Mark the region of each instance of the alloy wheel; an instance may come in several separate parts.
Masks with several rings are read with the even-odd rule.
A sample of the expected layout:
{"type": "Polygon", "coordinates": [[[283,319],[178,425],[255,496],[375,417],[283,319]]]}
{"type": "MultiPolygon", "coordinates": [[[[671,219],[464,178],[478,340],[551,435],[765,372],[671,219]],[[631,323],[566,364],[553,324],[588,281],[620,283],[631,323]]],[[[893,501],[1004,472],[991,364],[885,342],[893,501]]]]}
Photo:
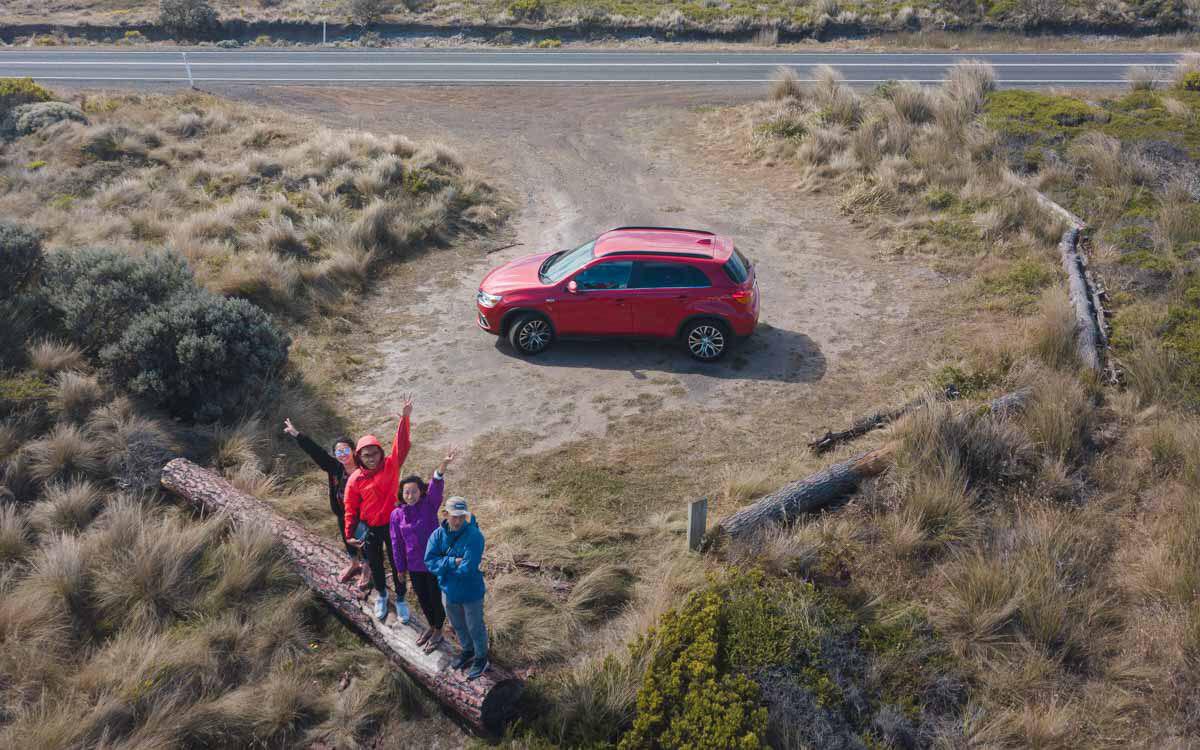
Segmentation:
{"type": "Polygon", "coordinates": [[[518,334],[518,342],[522,350],[531,353],[539,352],[547,346],[551,338],[551,333],[548,325],[544,320],[534,319],[524,324],[518,334]]]}
{"type": "Polygon", "coordinates": [[[722,353],[725,347],[725,337],[723,332],[716,326],[705,324],[692,328],[688,336],[687,345],[691,354],[700,359],[707,360],[714,359],[722,353]]]}

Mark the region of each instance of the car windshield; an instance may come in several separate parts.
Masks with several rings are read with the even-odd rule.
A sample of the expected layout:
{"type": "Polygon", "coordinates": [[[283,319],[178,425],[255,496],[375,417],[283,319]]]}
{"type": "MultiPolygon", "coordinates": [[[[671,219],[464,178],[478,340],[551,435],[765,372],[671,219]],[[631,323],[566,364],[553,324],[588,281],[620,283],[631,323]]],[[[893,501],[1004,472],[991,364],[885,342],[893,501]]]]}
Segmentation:
{"type": "Polygon", "coordinates": [[[540,270],[539,277],[545,283],[556,283],[583,266],[594,257],[595,239],[570,251],[563,251],[550,257],[540,270]]]}

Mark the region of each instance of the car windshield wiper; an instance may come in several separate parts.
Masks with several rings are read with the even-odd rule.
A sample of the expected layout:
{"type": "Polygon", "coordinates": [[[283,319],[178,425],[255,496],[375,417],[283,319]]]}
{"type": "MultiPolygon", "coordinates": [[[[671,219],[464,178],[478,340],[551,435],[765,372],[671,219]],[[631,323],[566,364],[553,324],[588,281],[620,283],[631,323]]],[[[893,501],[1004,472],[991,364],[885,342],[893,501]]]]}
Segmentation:
{"type": "Polygon", "coordinates": [[[565,252],[565,250],[561,250],[554,253],[547,257],[539,267],[538,275],[540,280],[544,278],[546,270],[553,262],[565,252]]]}

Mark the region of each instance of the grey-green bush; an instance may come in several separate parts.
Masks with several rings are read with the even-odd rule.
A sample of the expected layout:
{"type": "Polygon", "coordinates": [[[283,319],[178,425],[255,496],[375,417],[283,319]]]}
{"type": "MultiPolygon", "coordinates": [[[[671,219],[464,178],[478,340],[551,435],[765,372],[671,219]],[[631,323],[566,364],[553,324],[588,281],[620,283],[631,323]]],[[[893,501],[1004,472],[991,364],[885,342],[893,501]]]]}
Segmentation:
{"type": "Polygon", "coordinates": [[[216,12],[206,0],[159,0],[159,24],[167,33],[178,38],[195,38],[205,36],[213,32],[219,25],[216,12]]]}
{"type": "Polygon", "coordinates": [[[277,386],[277,376],[286,362],[290,339],[277,328],[263,310],[244,300],[225,299],[200,290],[179,295],[141,315],[130,324],[119,341],[103,349],[101,356],[116,384],[179,417],[209,422],[238,416],[240,406],[273,396],[277,386]]]}
{"type": "Polygon", "coordinates": [[[95,354],[103,347],[116,342],[129,324],[139,315],[177,293],[196,288],[192,275],[183,259],[169,253],[135,257],[120,251],[105,249],[88,249],[75,252],[54,254],[48,259],[45,280],[47,295],[59,318],[66,338],[90,354],[95,354]]]}
{"type": "Polygon", "coordinates": [[[31,134],[56,123],[67,120],[88,124],[87,118],[79,108],[64,102],[51,101],[28,104],[15,108],[12,113],[16,134],[22,136],[31,134]]]}
{"type": "Polygon", "coordinates": [[[40,236],[32,230],[10,222],[0,220],[0,299],[9,300],[22,291],[35,279],[43,263],[43,256],[40,236]]]}
{"type": "Polygon", "coordinates": [[[36,282],[44,263],[40,237],[33,231],[10,222],[0,221],[0,299],[3,303],[0,307],[0,369],[21,365],[26,357],[24,343],[36,327],[34,322],[42,316],[36,314],[42,302],[36,282]]]}

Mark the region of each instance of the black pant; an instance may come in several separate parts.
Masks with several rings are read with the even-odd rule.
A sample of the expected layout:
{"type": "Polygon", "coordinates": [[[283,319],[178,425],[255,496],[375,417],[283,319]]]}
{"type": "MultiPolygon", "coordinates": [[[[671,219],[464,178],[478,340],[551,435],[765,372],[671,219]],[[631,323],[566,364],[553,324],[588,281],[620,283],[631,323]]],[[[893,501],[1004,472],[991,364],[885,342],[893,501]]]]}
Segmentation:
{"type": "Polygon", "coordinates": [[[443,627],[446,615],[441,596],[441,592],[435,575],[431,573],[414,571],[409,570],[409,574],[422,611],[430,626],[435,629],[439,629],[443,627]]]}
{"type": "Polygon", "coordinates": [[[388,525],[368,526],[368,532],[364,540],[363,553],[368,562],[372,575],[372,580],[375,590],[385,596],[387,592],[386,577],[383,558],[386,554],[387,565],[391,570],[396,591],[399,598],[403,598],[406,589],[403,581],[397,573],[392,555],[392,550],[389,529],[388,525]]]}

